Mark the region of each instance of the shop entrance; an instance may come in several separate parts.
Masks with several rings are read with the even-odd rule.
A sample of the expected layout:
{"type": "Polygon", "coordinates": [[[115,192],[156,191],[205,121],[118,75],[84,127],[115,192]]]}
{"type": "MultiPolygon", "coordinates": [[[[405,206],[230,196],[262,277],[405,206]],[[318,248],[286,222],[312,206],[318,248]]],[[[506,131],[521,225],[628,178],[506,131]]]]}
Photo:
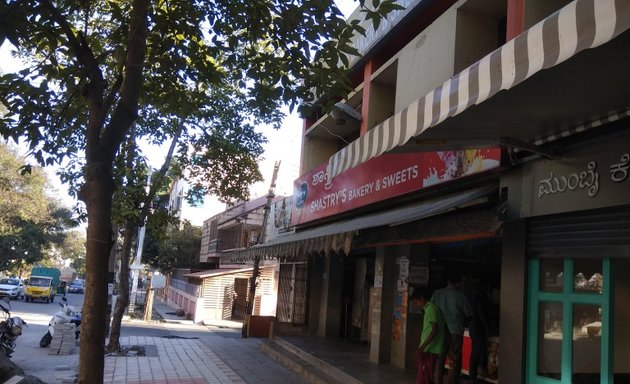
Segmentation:
{"type": "Polygon", "coordinates": [[[370,291],[374,285],[374,266],[375,262],[374,253],[368,250],[361,253],[354,251],[347,257],[344,258],[344,270],[342,296],[342,307],[341,318],[340,337],[363,342],[369,341],[369,309],[370,291]]]}
{"type": "MultiPolygon", "coordinates": [[[[447,285],[447,277],[453,273],[461,275],[462,279],[461,291],[471,299],[475,295],[483,295],[485,312],[487,345],[479,363],[478,372],[479,378],[487,382],[496,382],[499,374],[499,354],[500,350],[499,327],[499,311],[501,276],[501,260],[502,240],[498,237],[488,237],[488,238],[446,243],[432,243],[428,245],[429,256],[429,278],[428,282],[429,290],[432,292],[447,285]]],[[[462,351],[462,373],[468,375],[472,348],[472,342],[468,328],[465,330],[462,351]]]]}
{"type": "Polygon", "coordinates": [[[248,285],[248,278],[235,278],[234,281],[233,298],[231,318],[233,320],[243,320],[245,316],[247,303],[248,285]]]}
{"type": "Polygon", "coordinates": [[[501,274],[501,239],[493,237],[484,239],[445,243],[433,243],[429,245],[430,262],[429,266],[430,270],[428,283],[429,289],[432,292],[447,285],[447,275],[454,272],[459,274],[463,277],[462,291],[469,295],[476,286],[483,289],[491,304],[488,309],[487,317],[491,327],[489,331],[493,336],[498,336],[499,304],[499,294],[501,274]]]}

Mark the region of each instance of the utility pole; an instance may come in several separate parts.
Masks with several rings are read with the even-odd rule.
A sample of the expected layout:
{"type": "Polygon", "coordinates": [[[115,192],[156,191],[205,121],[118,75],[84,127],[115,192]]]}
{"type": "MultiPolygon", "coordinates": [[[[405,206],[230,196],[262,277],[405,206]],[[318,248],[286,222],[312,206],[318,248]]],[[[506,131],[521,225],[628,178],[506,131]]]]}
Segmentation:
{"type": "MultiPolygon", "coordinates": [[[[255,297],[257,279],[260,273],[260,256],[255,256],[252,276],[250,279],[249,290],[246,311],[245,321],[243,322],[242,337],[247,337],[248,333],[249,318],[253,313],[253,309],[255,297]]],[[[268,192],[267,199],[264,208],[262,227],[257,238],[256,244],[260,244],[264,242],[265,238],[266,227],[268,222],[271,206],[275,193],[276,181],[281,161],[276,161],[273,172],[270,188],[268,192]]]]}
{"type": "MultiPolygon", "coordinates": [[[[132,285],[129,299],[128,310],[128,314],[135,315],[136,297],[137,296],[138,282],[140,272],[143,268],[141,260],[142,256],[144,241],[146,230],[146,220],[143,220],[142,225],[139,229],[138,234],[138,240],[135,258],[130,268],[132,272],[132,285]]],[[[145,187],[147,194],[150,194],[152,170],[150,168],[147,177],[147,183],[145,187]]],[[[145,292],[149,290],[145,288],[145,292]]]]}
{"type": "Polygon", "coordinates": [[[128,308],[128,315],[135,315],[136,298],[137,294],[139,275],[143,267],[142,266],[141,258],[143,250],[144,239],[146,230],[146,225],[142,225],[139,230],[138,235],[138,242],[137,246],[136,255],[132,264],[130,268],[132,272],[132,284],[128,308]]]}

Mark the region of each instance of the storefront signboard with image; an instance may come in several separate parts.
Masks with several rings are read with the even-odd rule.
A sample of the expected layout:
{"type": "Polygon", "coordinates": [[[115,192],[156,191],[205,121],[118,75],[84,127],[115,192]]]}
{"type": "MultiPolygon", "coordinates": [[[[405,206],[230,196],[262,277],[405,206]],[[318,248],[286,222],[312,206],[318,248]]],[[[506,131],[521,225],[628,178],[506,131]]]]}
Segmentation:
{"type": "Polygon", "coordinates": [[[420,190],[425,188],[500,167],[501,148],[487,148],[455,151],[385,154],[365,162],[338,175],[329,181],[326,174],[327,162],[321,165],[298,179],[294,183],[294,195],[291,219],[292,226],[331,216],[420,190]]]}

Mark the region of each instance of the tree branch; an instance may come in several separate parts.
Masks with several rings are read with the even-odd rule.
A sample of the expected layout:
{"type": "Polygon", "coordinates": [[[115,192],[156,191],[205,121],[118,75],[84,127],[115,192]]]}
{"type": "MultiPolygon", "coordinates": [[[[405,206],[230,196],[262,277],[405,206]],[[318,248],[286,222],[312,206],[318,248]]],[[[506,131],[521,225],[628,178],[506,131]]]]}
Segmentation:
{"type": "Polygon", "coordinates": [[[54,123],[53,122],[53,126],[59,126],[63,117],[63,116],[72,104],[76,96],[79,92],[77,89],[74,93],[69,94],[68,99],[68,100],[63,106],[54,123]]]}
{"type": "Polygon", "coordinates": [[[80,32],[78,36],[74,33],[71,25],[64,15],[58,10],[50,0],[41,0],[42,4],[49,10],[53,20],[57,22],[68,40],[68,44],[78,60],[81,64],[86,72],[86,76],[89,82],[86,88],[88,92],[86,96],[90,110],[88,127],[86,137],[87,146],[91,147],[99,143],[100,136],[100,127],[102,126],[106,112],[102,107],[102,100],[106,83],[97,61],[84,36],[80,32]]]}
{"type": "Polygon", "coordinates": [[[123,67],[121,64],[121,69],[118,76],[117,76],[116,80],[112,86],[109,93],[105,98],[104,106],[104,110],[109,110],[113,104],[114,100],[115,102],[115,97],[118,92],[119,91],[123,81],[123,67]]]}
{"type": "Polygon", "coordinates": [[[138,112],[138,105],[143,83],[143,70],[146,52],[147,19],[149,4],[149,0],[133,0],[128,39],[128,48],[125,62],[124,79],[121,85],[120,96],[120,101],[113,113],[111,120],[102,133],[102,143],[107,153],[114,153],[124,138],[126,131],[137,118],[138,112]]]}

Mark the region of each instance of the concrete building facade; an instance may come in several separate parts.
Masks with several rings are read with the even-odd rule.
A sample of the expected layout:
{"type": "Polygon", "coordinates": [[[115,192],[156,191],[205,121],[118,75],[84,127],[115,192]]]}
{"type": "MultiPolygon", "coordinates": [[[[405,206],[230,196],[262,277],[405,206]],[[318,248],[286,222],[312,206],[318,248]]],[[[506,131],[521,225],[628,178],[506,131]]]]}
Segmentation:
{"type": "MultiPolygon", "coordinates": [[[[364,344],[372,362],[415,370],[412,355],[418,344],[422,314],[408,299],[415,286],[442,287],[447,273],[455,270],[464,276],[464,290],[480,282],[488,296],[490,323],[484,381],[508,383],[623,383],[630,377],[630,365],[623,351],[629,339],[623,325],[630,319],[624,298],[630,245],[629,197],[630,101],[630,3],[626,1],[469,0],[443,1],[400,0],[405,10],[395,11],[379,27],[354,41],[361,56],[350,59],[354,90],[330,111],[320,111],[304,121],[301,177],[296,180],[290,215],[291,231],[239,253],[240,258],[264,257],[279,258],[289,290],[279,290],[278,305],[290,308],[291,316],[279,320],[277,332],[299,332],[364,344]]],[[[470,343],[465,339],[464,354],[469,353],[470,343]]]]}

